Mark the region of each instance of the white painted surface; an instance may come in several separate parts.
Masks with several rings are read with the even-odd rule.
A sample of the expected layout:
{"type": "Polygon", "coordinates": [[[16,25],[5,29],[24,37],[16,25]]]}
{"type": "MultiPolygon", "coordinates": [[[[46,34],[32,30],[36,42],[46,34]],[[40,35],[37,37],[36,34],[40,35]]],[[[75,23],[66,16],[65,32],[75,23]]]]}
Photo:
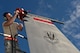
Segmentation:
{"type": "MultiPolygon", "coordinates": [[[[32,16],[30,15],[27,16],[31,18],[24,18],[28,20],[28,22],[25,22],[25,25],[28,39],[30,49],[30,53],[80,53],[78,49],[64,36],[58,29],[56,26],[51,24],[51,25],[46,24],[41,22],[38,22],[33,19],[35,17],[33,14],[32,16]],[[54,34],[54,40],[50,40],[48,37],[47,33],[54,34]]],[[[51,34],[50,37],[52,37],[51,34]]]]}

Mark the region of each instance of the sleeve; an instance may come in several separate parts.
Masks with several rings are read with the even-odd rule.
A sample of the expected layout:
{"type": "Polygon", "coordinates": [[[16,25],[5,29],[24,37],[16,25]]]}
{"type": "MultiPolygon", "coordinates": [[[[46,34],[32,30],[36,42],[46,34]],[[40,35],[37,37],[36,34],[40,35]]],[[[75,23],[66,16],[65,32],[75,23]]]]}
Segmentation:
{"type": "Polygon", "coordinates": [[[15,25],[18,29],[19,23],[18,22],[15,22],[15,25]]]}

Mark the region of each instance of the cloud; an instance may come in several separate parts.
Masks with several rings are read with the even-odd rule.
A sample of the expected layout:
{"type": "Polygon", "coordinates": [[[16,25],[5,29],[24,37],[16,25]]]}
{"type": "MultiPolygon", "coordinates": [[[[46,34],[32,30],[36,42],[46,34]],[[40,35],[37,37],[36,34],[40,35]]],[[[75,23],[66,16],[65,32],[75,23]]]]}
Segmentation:
{"type": "MultiPolygon", "coordinates": [[[[74,35],[80,31],[77,29],[80,29],[80,23],[79,25],[80,21],[80,4],[78,4],[79,2],[78,3],[76,2],[74,6],[75,8],[70,15],[70,19],[66,21],[64,26],[62,27],[62,31],[67,34],[70,35],[74,36],[74,35]]],[[[73,3],[74,5],[74,2],[73,3]]]]}
{"type": "Polygon", "coordinates": [[[70,17],[70,19],[66,21],[65,20],[65,24],[62,28],[62,32],[63,30],[64,34],[68,35],[66,36],[69,37],[71,36],[74,41],[72,42],[77,41],[75,42],[76,47],[77,45],[78,47],[80,50],[79,45],[80,47],[80,41],[77,40],[80,40],[80,1],[78,0],[74,1],[71,2],[71,3],[73,10],[71,10],[72,12],[69,17],[70,17]],[[76,42],[79,43],[77,44],[76,43],[76,42]]]}
{"type": "Polygon", "coordinates": [[[48,4],[47,3],[47,7],[50,9],[53,9],[52,5],[48,4]]]}
{"type": "Polygon", "coordinates": [[[44,15],[44,12],[42,11],[44,11],[46,7],[44,6],[46,6],[44,0],[40,0],[39,3],[38,7],[36,11],[36,14],[42,15],[40,14],[44,15]]]}
{"type": "Polygon", "coordinates": [[[37,14],[42,15],[46,15],[46,16],[50,14],[46,12],[49,12],[47,11],[53,10],[53,6],[48,2],[45,1],[47,0],[40,0],[39,3],[38,7],[36,11],[37,14]]]}
{"type": "Polygon", "coordinates": [[[52,9],[53,8],[51,4],[47,2],[45,1],[47,0],[40,0],[39,5],[39,9],[42,8],[47,9],[48,8],[52,9]]]}
{"type": "Polygon", "coordinates": [[[80,39],[80,33],[79,33],[74,36],[76,39],[80,39]]]}

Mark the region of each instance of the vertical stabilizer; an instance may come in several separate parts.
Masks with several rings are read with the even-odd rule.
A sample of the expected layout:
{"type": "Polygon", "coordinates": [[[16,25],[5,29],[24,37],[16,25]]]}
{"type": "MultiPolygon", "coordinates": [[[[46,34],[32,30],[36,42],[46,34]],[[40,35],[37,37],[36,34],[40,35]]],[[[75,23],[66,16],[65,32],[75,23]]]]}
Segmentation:
{"type": "Polygon", "coordinates": [[[24,18],[29,21],[25,22],[24,22],[26,29],[28,40],[30,49],[30,53],[80,53],[76,47],[61,33],[57,27],[53,24],[52,23],[50,20],[46,19],[45,19],[42,17],[37,16],[30,14],[28,14],[27,17],[24,18]]]}

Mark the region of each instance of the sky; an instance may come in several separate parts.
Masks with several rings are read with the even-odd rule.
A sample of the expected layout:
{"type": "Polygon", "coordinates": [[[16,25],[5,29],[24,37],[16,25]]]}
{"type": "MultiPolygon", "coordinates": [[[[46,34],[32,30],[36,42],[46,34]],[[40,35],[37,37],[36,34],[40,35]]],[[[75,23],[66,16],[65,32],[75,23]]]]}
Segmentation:
{"type": "MultiPolygon", "coordinates": [[[[30,10],[31,12],[30,13],[46,17],[49,17],[50,18],[59,20],[65,23],[64,25],[63,25],[56,23],[55,24],[62,32],[76,47],[77,48],[80,50],[80,29],[79,31],[80,27],[80,23],[79,25],[80,21],[79,22],[80,18],[80,0],[33,0],[35,1],[31,0],[1,0],[0,3],[0,19],[1,17],[0,24],[0,32],[3,32],[2,25],[3,21],[4,23],[3,14],[5,12],[12,12],[10,13],[14,14],[15,9],[19,7],[20,8],[24,8],[26,10],[30,10]]],[[[28,41],[24,40],[26,39],[17,38],[19,39],[19,43],[20,47],[22,50],[27,52],[30,53],[30,51],[28,45],[28,41]]],[[[2,36],[0,36],[0,53],[4,53],[5,48],[4,47],[4,37],[2,36]]],[[[18,32],[21,34],[25,35],[26,36],[25,28],[24,27],[22,32],[18,32]]],[[[21,21],[20,23],[22,23],[21,21]]]]}

